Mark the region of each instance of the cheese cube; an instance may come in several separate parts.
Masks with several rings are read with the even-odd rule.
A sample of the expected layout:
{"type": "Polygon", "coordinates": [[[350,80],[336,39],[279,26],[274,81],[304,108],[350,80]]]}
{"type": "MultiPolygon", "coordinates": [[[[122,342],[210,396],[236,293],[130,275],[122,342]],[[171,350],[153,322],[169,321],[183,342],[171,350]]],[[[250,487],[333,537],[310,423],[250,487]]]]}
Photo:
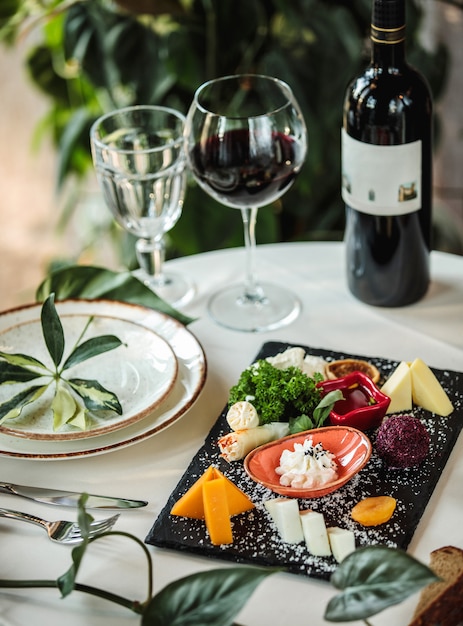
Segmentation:
{"type": "Polygon", "coordinates": [[[339,564],[343,559],[355,550],[355,537],[353,532],[349,530],[336,527],[331,527],[327,529],[328,535],[332,552],[334,557],[339,564]]]}
{"type": "Polygon", "coordinates": [[[421,359],[417,358],[412,363],[410,367],[412,382],[412,393],[413,401],[424,409],[441,416],[448,416],[453,410],[453,406],[444,390],[431,370],[421,359]]]}
{"type": "Polygon", "coordinates": [[[298,501],[296,499],[278,498],[265,501],[264,505],[272,518],[283,541],[287,543],[301,543],[304,539],[299,511],[298,501]]]}
{"type": "Polygon", "coordinates": [[[302,527],[305,540],[308,549],[310,553],[316,556],[331,556],[331,551],[324,518],[322,513],[310,510],[300,511],[302,527]]]}
{"type": "Polygon", "coordinates": [[[381,391],[391,399],[387,412],[389,414],[412,410],[412,380],[410,370],[408,363],[402,361],[382,386],[381,391]]]}

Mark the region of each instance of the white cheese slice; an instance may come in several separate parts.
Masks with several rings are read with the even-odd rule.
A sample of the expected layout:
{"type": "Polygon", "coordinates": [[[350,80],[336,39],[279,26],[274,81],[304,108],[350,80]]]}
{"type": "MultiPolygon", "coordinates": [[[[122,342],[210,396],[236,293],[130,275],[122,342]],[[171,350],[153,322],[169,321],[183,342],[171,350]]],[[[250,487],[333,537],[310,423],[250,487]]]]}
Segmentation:
{"type": "Polygon", "coordinates": [[[417,358],[412,363],[410,368],[412,383],[412,394],[413,402],[424,409],[441,416],[448,416],[453,410],[453,406],[446,393],[429,367],[420,359],[417,358]]]}
{"type": "Polygon", "coordinates": [[[276,498],[265,501],[264,505],[272,518],[283,541],[287,543],[299,543],[304,541],[304,537],[299,512],[299,508],[297,499],[280,498],[276,498]]]}
{"type": "Polygon", "coordinates": [[[312,510],[305,510],[300,512],[302,527],[305,540],[309,552],[315,556],[321,556],[323,557],[331,555],[331,550],[323,514],[312,510]]]}
{"type": "Polygon", "coordinates": [[[389,414],[412,410],[412,381],[409,364],[402,361],[382,386],[381,391],[391,399],[387,412],[389,414]]]}
{"type": "Polygon", "coordinates": [[[355,537],[353,532],[349,530],[336,527],[331,527],[327,529],[328,535],[333,556],[338,563],[342,562],[347,556],[355,550],[355,537]]]}
{"type": "Polygon", "coordinates": [[[282,370],[291,366],[298,367],[300,370],[304,359],[305,353],[304,349],[299,347],[293,347],[287,349],[283,352],[271,357],[267,357],[267,361],[275,367],[282,370]]]}
{"type": "Polygon", "coordinates": [[[325,380],[327,377],[326,372],[326,368],[327,362],[321,357],[316,356],[312,355],[306,355],[302,364],[301,368],[304,373],[309,377],[313,377],[316,372],[322,375],[325,380]]]}

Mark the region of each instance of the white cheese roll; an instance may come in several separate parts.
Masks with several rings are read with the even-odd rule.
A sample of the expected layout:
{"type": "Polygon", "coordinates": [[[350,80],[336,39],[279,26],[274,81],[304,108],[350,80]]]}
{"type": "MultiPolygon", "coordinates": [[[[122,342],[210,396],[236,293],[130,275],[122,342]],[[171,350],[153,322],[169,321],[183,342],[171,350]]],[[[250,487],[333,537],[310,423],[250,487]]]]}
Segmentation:
{"type": "Polygon", "coordinates": [[[218,443],[222,457],[229,462],[243,459],[252,450],[259,446],[269,442],[283,437],[289,434],[289,427],[288,423],[281,422],[275,422],[265,425],[243,430],[232,432],[218,439],[218,443]]]}
{"type": "Polygon", "coordinates": [[[248,401],[240,401],[233,404],[228,411],[226,418],[229,425],[234,431],[243,430],[259,426],[259,418],[256,410],[253,404],[248,401]]]}

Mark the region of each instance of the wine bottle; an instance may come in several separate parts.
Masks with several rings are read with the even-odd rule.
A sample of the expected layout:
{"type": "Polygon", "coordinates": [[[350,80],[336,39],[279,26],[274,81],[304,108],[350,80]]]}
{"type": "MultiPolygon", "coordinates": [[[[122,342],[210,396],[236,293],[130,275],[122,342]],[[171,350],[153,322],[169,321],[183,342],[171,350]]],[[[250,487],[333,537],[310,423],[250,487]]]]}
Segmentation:
{"type": "Polygon", "coordinates": [[[429,285],[429,256],[431,248],[432,205],[432,96],[426,80],[407,63],[405,51],[405,0],[373,0],[371,32],[371,62],[362,74],[353,79],[347,89],[343,109],[342,148],[342,196],[346,206],[346,225],[345,232],[346,266],[349,290],[360,300],[371,305],[390,307],[407,305],[417,301],[426,293],[429,285]]]}

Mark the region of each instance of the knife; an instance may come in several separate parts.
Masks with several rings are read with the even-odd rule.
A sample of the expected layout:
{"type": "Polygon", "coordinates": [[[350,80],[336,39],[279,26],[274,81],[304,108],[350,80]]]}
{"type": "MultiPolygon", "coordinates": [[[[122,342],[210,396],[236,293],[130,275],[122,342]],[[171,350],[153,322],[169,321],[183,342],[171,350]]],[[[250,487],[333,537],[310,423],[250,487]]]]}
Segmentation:
{"type": "MultiPolygon", "coordinates": [[[[19,496],[39,502],[47,504],[72,507],[76,507],[82,494],[76,492],[25,486],[0,482],[0,493],[4,493],[19,496]]],[[[85,504],[86,508],[103,509],[126,509],[143,507],[147,505],[148,501],[126,499],[88,494],[88,498],[85,504]]]]}

